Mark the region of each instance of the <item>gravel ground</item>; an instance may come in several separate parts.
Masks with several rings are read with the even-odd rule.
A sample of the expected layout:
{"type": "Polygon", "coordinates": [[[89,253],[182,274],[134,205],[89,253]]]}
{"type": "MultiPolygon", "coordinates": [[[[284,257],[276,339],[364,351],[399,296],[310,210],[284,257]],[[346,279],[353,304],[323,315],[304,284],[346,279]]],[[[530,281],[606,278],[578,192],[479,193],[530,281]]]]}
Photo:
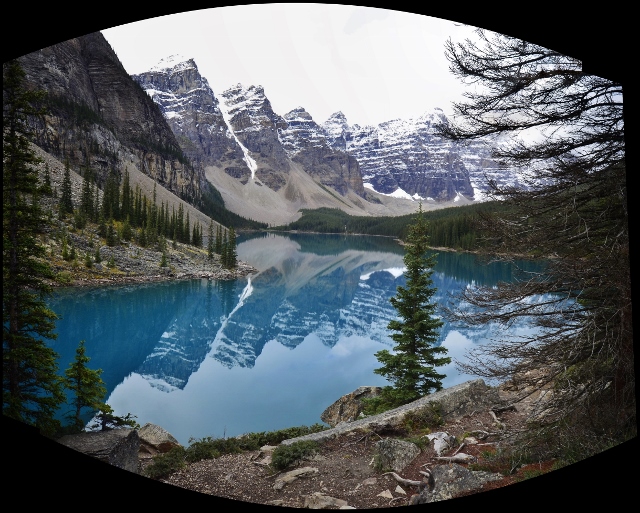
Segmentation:
{"type": "MultiPolygon", "coordinates": [[[[165,484],[220,498],[256,504],[300,508],[309,507],[310,497],[318,493],[338,500],[335,505],[325,509],[337,509],[341,506],[359,509],[370,509],[407,506],[411,496],[418,492],[416,487],[399,483],[392,474],[376,470],[373,463],[376,442],[384,438],[405,438],[417,435],[400,429],[386,432],[354,431],[322,442],[316,454],[279,473],[274,472],[267,464],[271,454],[267,451],[256,451],[227,455],[211,460],[204,460],[191,464],[159,481],[165,484]],[[278,482],[288,471],[306,469],[306,474],[279,487],[278,482]]],[[[478,430],[493,433],[497,431],[494,417],[486,410],[452,420],[438,428],[461,440],[464,435],[478,430]]],[[[420,472],[446,463],[436,459],[437,455],[432,445],[427,444],[407,468],[398,473],[401,478],[420,482],[423,476],[420,472]]],[[[442,454],[451,455],[457,450],[475,457],[474,465],[489,465],[489,455],[501,443],[499,437],[493,436],[480,440],[475,444],[466,444],[459,450],[459,445],[442,454]]],[[[533,470],[525,465],[511,475],[486,483],[483,488],[469,492],[471,494],[501,488],[521,481],[528,471],[549,471],[554,461],[538,463],[533,470]]],[[[511,432],[520,428],[526,416],[525,410],[501,412],[498,420],[511,432]]]]}

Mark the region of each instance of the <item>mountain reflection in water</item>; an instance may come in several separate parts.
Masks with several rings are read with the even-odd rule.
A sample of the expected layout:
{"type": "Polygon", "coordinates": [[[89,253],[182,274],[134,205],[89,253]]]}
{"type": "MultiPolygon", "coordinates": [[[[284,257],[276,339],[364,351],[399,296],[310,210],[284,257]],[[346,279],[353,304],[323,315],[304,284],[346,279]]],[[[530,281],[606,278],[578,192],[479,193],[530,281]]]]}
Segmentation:
{"type": "MultiPolygon", "coordinates": [[[[255,275],[232,281],[197,280],[128,286],[59,290],[48,304],[62,319],[57,322],[58,339],[51,344],[60,355],[61,373],[73,359],[78,342],[84,338],[91,367],[103,369],[102,378],[108,390],[108,402],[120,416],[131,412],[140,424],[151,422],[163,426],[186,446],[190,438],[232,436],[251,431],[263,431],[319,422],[322,411],[340,396],[362,385],[386,385],[386,380],[372,372],[379,365],[373,353],[393,345],[387,326],[396,314],[389,301],[403,281],[403,248],[391,239],[379,237],[295,234],[285,235],[263,234],[238,238],[238,257],[260,270],[255,275]]],[[[482,265],[473,255],[440,252],[433,277],[437,303],[445,304],[451,294],[472,283],[492,284],[513,279],[511,267],[505,264],[482,265]]],[[[449,356],[461,358],[466,349],[491,337],[491,327],[473,331],[444,324],[439,341],[449,349],[449,356]]],[[[471,378],[458,374],[453,363],[438,370],[446,374],[445,387],[471,378]]]]}

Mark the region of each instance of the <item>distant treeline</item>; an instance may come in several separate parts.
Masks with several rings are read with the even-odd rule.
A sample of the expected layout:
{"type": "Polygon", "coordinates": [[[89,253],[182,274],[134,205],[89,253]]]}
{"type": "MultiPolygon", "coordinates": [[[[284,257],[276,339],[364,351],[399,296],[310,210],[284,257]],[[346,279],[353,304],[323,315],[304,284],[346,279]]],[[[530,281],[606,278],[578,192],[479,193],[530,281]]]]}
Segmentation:
{"type": "MultiPolygon", "coordinates": [[[[499,202],[492,201],[465,206],[447,208],[424,212],[424,216],[429,225],[430,244],[435,247],[444,247],[460,250],[481,250],[485,243],[484,235],[489,235],[479,222],[482,215],[500,212],[509,208],[499,202]]],[[[277,230],[296,230],[308,232],[331,233],[352,233],[395,237],[401,239],[405,239],[407,228],[415,218],[415,214],[393,217],[374,217],[352,216],[338,209],[321,208],[314,210],[302,210],[302,218],[288,225],[275,228],[277,230]]]]}

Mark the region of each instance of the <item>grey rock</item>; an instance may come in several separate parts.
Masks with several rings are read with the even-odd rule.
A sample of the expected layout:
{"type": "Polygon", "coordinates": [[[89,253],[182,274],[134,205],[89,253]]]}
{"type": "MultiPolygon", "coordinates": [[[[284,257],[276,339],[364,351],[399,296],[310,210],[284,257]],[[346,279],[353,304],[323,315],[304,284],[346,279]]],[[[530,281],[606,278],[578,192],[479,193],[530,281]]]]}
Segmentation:
{"type": "Polygon", "coordinates": [[[315,492],[311,495],[305,497],[304,504],[304,508],[311,509],[325,509],[342,508],[348,505],[346,500],[340,499],[335,498],[325,495],[320,492],[315,492]]]}
{"type": "Polygon", "coordinates": [[[334,427],[344,422],[351,422],[361,417],[363,405],[362,399],[374,397],[380,394],[382,388],[373,386],[362,386],[354,391],[343,396],[324,410],[320,417],[322,421],[334,427]]]}
{"type": "Polygon", "coordinates": [[[122,428],[103,431],[87,432],[71,435],[66,435],[58,439],[58,443],[109,464],[135,473],[139,473],[139,464],[138,455],[140,447],[140,440],[137,429],[122,428]]]}
{"type": "Polygon", "coordinates": [[[400,472],[416,458],[420,454],[420,450],[417,445],[411,442],[390,438],[377,441],[375,455],[378,460],[379,465],[384,469],[392,469],[396,472],[400,472]]]}
{"type": "Polygon", "coordinates": [[[141,450],[153,454],[170,452],[169,451],[173,448],[181,445],[170,433],[163,428],[155,424],[147,423],[138,432],[140,438],[141,450]]]}
{"type": "Polygon", "coordinates": [[[480,489],[485,483],[503,478],[502,474],[479,471],[472,471],[456,463],[441,465],[435,466],[432,472],[433,482],[433,487],[426,485],[421,487],[420,492],[412,496],[409,501],[409,505],[437,502],[450,499],[462,493],[480,489]]]}
{"type": "Polygon", "coordinates": [[[451,448],[455,442],[456,438],[452,436],[445,432],[437,432],[426,435],[429,440],[433,442],[436,453],[439,457],[445,451],[451,448]]]}
{"type": "Polygon", "coordinates": [[[288,472],[277,478],[274,484],[273,488],[276,490],[280,490],[287,484],[294,481],[299,478],[303,478],[310,477],[317,475],[319,472],[318,468],[312,467],[302,467],[288,472]]]}

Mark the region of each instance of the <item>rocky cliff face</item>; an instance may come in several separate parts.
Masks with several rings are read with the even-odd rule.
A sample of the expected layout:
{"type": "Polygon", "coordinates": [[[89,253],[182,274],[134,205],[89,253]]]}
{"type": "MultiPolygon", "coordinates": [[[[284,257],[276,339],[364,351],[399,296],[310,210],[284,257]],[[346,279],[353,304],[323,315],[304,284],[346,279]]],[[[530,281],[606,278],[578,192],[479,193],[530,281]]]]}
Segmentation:
{"type": "Polygon", "coordinates": [[[286,127],[286,121],[274,112],[261,86],[244,87],[239,84],[221,93],[224,101],[223,109],[228,124],[237,140],[245,152],[245,160],[247,164],[247,168],[243,175],[237,177],[245,184],[249,177],[256,178],[273,190],[277,191],[285,185],[290,168],[290,162],[287,155],[278,138],[278,129],[286,127]]]}
{"type": "Polygon", "coordinates": [[[442,201],[452,200],[460,194],[472,200],[474,193],[468,171],[455,144],[434,134],[434,124],[448,121],[440,109],[436,109],[415,119],[389,121],[381,124],[376,127],[355,125],[351,127],[341,112],[334,114],[322,125],[333,147],[347,152],[356,158],[359,162],[365,184],[376,191],[385,194],[442,201]]]}
{"type": "Polygon", "coordinates": [[[178,56],[170,56],[148,72],[131,76],[160,107],[165,117],[184,153],[193,161],[205,166],[213,166],[221,169],[232,176],[241,175],[246,166],[242,149],[226,123],[219,103],[205,78],[201,76],[193,59],[184,59],[178,56]]]}
{"type": "Polygon", "coordinates": [[[441,109],[435,109],[414,119],[388,121],[375,127],[369,126],[350,125],[342,112],[335,112],[322,126],[331,146],[354,156],[359,162],[365,186],[383,194],[424,199],[431,198],[437,201],[454,200],[459,195],[476,200],[482,200],[487,192],[489,178],[502,186],[521,184],[520,176],[512,170],[503,167],[491,158],[492,149],[501,141],[482,140],[463,145],[446,140],[435,134],[435,124],[449,122],[441,109]]]}
{"type": "Polygon", "coordinates": [[[170,191],[193,200],[199,196],[202,179],[183,155],[175,136],[158,106],[130,77],[101,33],[97,32],[60,43],[20,57],[19,61],[25,71],[29,86],[45,90],[48,94],[49,115],[43,121],[36,124],[37,144],[60,159],[68,159],[73,168],[89,167],[98,173],[98,181],[103,181],[112,170],[121,176],[128,165],[134,165],[170,191]]]}
{"type": "Polygon", "coordinates": [[[332,148],[327,139],[325,131],[314,121],[304,108],[300,107],[284,115],[287,126],[279,130],[279,138],[289,157],[296,162],[300,163],[305,171],[324,185],[332,188],[344,196],[350,189],[363,198],[365,194],[359,163],[357,159],[339,148],[332,148]]]}
{"type": "Polygon", "coordinates": [[[148,72],[132,76],[161,107],[182,148],[192,159],[220,169],[243,184],[253,179],[277,192],[287,184],[292,163],[296,163],[315,180],[344,196],[351,190],[363,198],[365,193],[357,159],[343,151],[333,149],[327,141],[323,130],[302,107],[282,116],[275,113],[262,87],[237,85],[221,93],[219,102],[207,82],[199,73],[193,60],[173,57],[166,60],[148,72]]]}

